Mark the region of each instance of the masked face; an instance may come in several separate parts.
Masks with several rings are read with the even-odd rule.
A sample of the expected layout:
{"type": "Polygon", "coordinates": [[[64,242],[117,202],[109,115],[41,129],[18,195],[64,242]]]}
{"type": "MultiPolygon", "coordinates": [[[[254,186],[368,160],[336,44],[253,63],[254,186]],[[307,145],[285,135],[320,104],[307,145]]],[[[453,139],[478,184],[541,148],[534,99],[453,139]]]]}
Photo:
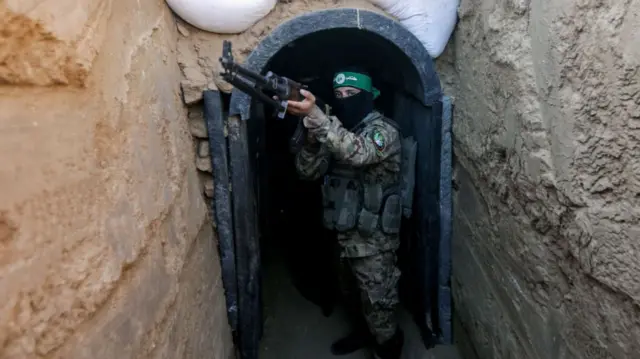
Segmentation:
{"type": "Polygon", "coordinates": [[[373,94],[370,92],[347,86],[348,87],[339,87],[334,90],[335,97],[336,97],[334,109],[334,113],[347,129],[351,129],[364,119],[369,113],[373,111],[373,94]]]}

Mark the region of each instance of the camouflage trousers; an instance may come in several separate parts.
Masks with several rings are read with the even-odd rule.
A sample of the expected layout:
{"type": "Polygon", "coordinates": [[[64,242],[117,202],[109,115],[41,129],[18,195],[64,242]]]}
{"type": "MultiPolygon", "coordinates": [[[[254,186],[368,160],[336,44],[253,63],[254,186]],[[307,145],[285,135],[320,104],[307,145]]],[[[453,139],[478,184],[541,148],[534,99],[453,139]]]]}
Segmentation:
{"type": "Polygon", "coordinates": [[[339,278],[341,291],[347,302],[348,310],[359,310],[363,315],[369,330],[379,344],[384,343],[394,335],[397,329],[396,308],[398,304],[398,283],[400,272],[396,265],[396,255],[394,251],[387,251],[364,257],[344,257],[340,259],[339,278]]]}

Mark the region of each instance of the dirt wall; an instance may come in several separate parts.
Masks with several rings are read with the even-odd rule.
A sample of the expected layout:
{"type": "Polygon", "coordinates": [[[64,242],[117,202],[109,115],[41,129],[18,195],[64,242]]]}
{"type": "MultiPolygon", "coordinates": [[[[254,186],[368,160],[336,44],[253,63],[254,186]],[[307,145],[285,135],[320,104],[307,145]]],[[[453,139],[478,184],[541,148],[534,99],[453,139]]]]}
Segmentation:
{"type": "Polygon", "coordinates": [[[179,85],[181,77],[177,62],[177,31],[173,15],[162,1],[60,0],[7,0],[0,7],[0,358],[229,358],[233,353],[224,304],[215,241],[193,161],[194,154],[179,85]]]}
{"type": "Polygon", "coordinates": [[[640,355],[640,241],[640,156],[640,36],[640,1],[586,0],[534,1],[463,0],[459,9],[460,21],[446,54],[437,62],[446,88],[456,98],[454,122],[457,190],[455,208],[454,276],[456,309],[482,358],[581,358],[585,359],[636,358],[640,355]]]}

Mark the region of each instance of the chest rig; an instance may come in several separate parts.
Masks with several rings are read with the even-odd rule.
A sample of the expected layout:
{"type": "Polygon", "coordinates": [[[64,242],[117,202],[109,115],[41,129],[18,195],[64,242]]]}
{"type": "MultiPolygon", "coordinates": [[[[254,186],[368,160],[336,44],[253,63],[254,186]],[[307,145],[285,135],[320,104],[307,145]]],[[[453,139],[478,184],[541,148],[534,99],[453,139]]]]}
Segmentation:
{"type": "MultiPolygon", "coordinates": [[[[323,223],[326,228],[340,232],[345,232],[357,230],[361,236],[367,237],[379,231],[390,235],[399,233],[402,216],[409,218],[412,213],[412,204],[415,179],[415,165],[417,144],[411,137],[401,139],[401,160],[399,172],[396,180],[389,183],[378,183],[365,174],[375,166],[383,166],[383,163],[361,168],[357,168],[339,163],[332,163],[322,185],[323,209],[323,223]]],[[[397,124],[379,113],[375,112],[368,116],[351,131],[360,135],[368,123],[380,119],[400,131],[397,124]]]]}

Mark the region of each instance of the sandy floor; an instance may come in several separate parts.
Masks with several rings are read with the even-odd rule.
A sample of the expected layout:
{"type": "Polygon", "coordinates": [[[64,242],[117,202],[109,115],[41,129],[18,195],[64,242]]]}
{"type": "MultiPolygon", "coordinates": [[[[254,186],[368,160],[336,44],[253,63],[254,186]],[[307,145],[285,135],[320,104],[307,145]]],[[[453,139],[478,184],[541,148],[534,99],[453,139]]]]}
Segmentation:
{"type": "MultiPolygon", "coordinates": [[[[330,346],[333,341],[347,333],[349,329],[343,312],[339,310],[335,311],[329,318],[324,317],[319,308],[301,296],[292,284],[285,268],[280,261],[265,258],[265,263],[270,263],[265,271],[264,284],[265,324],[260,359],[322,359],[326,358],[367,359],[371,358],[370,354],[364,350],[352,354],[348,356],[336,357],[330,353],[330,346]]],[[[417,329],[406,313],[401,313],[400,317],[402,326],[405,332],[405,343],[402,359],[460,359],[455,348],[442,346],[427,351],[423,345],[417,329]]]]}

